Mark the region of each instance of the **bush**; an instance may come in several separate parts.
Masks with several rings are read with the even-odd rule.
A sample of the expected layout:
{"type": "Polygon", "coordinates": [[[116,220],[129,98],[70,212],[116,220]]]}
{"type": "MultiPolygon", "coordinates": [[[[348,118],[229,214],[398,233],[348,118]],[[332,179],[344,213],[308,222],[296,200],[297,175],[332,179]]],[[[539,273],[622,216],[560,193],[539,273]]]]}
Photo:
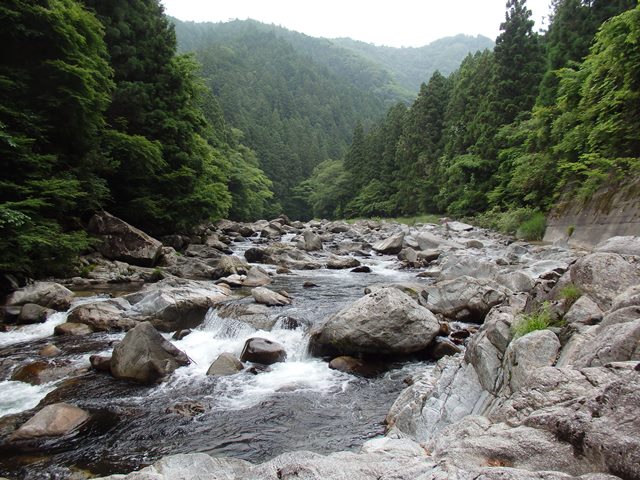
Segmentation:
{"type": "Polygon", "coordinates": [[[582,292],[578,287],[573,284],[569,284],[561,289],[559,294],[560,298],[564,299],[570,306],[576,301],[582,296],[582,292]]]}
{"type": "Polygon", "coordinates": [[[546,225],[546,218],[544,214],[540,212],[535,212],[533,216],[521,224],[517,230],[517,237],[529,241],[540,241],[544,236],[546,225]]]}
{"type": "Polygon", "coordinates": [[[539,310],[533,313],[526,315],[517,323],[511,328],[515,339],[537,330],[543,330],[549,327],[552,322],[552,316],[549,304],[545,302],[539,310]]]}

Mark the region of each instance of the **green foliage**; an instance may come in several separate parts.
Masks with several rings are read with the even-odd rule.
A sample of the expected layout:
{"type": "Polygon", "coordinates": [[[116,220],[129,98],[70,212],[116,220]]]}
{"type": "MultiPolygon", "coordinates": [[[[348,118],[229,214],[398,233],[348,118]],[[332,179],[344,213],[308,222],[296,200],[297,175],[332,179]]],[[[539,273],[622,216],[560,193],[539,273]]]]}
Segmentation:
{"type": "Polygon", "coordinates": [[[546,218],[544,214],[540,212],[535,212],[532,216],[521,224],[518,228],[516,232],[517,237],[529,241],[541,241],[544,235],[546,227],[546,218]]]}
{"type": "Polygon", "coordinates": [[[568,304],[568,305],[572,305],[576,301],[582,296],[582,291],[578,287],[573,284],[568,284],[560,290],[559,294],[560,298],[564,299],[568,304]]]}
{"type": "Polygon", "coordinates": [[[514,339],[516,339],[534,331],[546,329],[552,324],[552,316],[549,304],[545,302],[537,311],[523,316],[521,320],[514,324],[512,328],[514,339]]]}

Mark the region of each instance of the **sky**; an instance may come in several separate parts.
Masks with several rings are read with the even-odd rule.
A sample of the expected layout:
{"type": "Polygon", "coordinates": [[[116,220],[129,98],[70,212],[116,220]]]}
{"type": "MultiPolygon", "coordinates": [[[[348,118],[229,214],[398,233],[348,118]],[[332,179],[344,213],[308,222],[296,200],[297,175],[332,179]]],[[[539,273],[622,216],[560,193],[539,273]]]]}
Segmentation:
{"type": "MultiPolygon", "coordinates": [[[[203,22],[224,22],[235,19],[254,19],[265,23],[274,24],[312,36],[329,38],[348,37],[370,43],[395,47],[408,46],[421,46],[443,37],[462,33],[472,35],[482,34],[494,40],[499,33],[500,23],[504,21],[506,0],[196,0],[161,0],[167,14],[181,20],[203,22]]],[[[536,22],[536,31],[547,27],[543,19],[548,16],[550,0],[528,0],[527,4],[536,22]]]]}

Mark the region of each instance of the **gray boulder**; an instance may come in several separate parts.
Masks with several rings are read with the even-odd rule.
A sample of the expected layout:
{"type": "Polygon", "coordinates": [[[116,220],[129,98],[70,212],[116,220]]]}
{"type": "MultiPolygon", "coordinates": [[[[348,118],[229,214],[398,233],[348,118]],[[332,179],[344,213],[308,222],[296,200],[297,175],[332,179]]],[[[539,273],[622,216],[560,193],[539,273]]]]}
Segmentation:
{"type": "Polygon", "coordinates": [[[99,247],[100,252],[107,258],[145,267],[153,267],[160,256],[162,249],[162,243],[122,220],[104,211],[95,214],[89,221],[89,231],[100,237],[102,241],[99,247]]]}
{"type": "Polygon", "coordinates": [[[23,305],[17,318],[17,324],[30,324],[41,323],[45,322],[48,316],[56,312],[52,309],[43,307],[39,305],[30,303],[23,305]]]}
{"type": "Polygon", "coordinates": [[[15,291],[7,297],[6,306],[21,306],[27,304],[34,304],[60,311],[68,309],[74,296],[73,292],[60,284],[52,282],[35,282],[35,283],[15,291]]]}
{"type": "Polygon", "coordinates": [[[246,275],[250,269],[250,266],[242,259],[233,255],[226,255],[219,258],[215,267],[214,278],[218,278],[227,277],[231,275],[246,275]]]}
{"type": "Polygon", "coordinates": [[[404,232],[399,232],[386,239],[380,241],[373,244],[372,249],[380,253],[387,254],[398,254],[402,250],[404,237],[405,236],[404,232]]]}
{"type": "Polygon", "coordinates": [[[188,365],[190,361],[186,355],[162,337],[154,327],[148,322],[142,322],[127,333],[122,341],[114,348],[111,361],[111,373],[116,378],[132,380],[144,384],[150,384],[159,382],[163,380],[180,366],[188,365]]]}
{"type": "Polygon", "coordinates": [[[291,299],[269,289],[265,287],[258,287],[251,290],[251,294],[257,303],[262,304],[269,306],[283,306],[291,304],[291,299]]]}
{"type": "Polygon", "coordinates": [[[88,335],[93,333],[93,329],[89,326],[85,324],[70,322],[66,322],[58,325],[54,328],[54,335],[67,336],[65,335],[74,336],[81,336],[88,335]]]}
{"type": "Polygon", "coordinates": [[[615,236],[601,242],[596,246],[595,251],[600,252],[616,253],[622,255],[629,255],[640,256],[640,236],[615,236]]]}
{"type": "Polygon", "coordinates": [[[603,313],[596,303],[587,296],[582,294],[571,306],[564,316],[564,321],[570,324],[592,325],[602,321],[603,313]]]}
{"type": "Polygon", "coordinates": [[[482,323],[486,315],[492,307],[501,303],[506,299],[508,290],[492,280],[472,278],[472,277],[463,276],[455,279],[442,281],[424,288],[421,293],[420,303],[434,313],[443,315],[446,319],[482,323]]]}
{"type": "Polygon", "coordinates": [[[354,268],[360,266],[360,261],[353,257],[348,256],[340,257],[332,256],[327,262],[326,267],[329,269],[345,269],[354,268]]]}
{"type": "Polygon", "coordinates": [[[129,305],[126,300],[119,298],[117,299],[112,299],[101,302],[90,303],[81,305],[73,309],[68,316],[68,322],[84,324],[89,326],[95,331],[126,331],[134,327],[138,323],[134,320],[126,317],[125,312],[129,305]]]}
{"type": "Polygon", "coordinates": [[[217,309],[218,316],[227,319],[234,319],[255,329],[264,330],[268,331],[272,329],[276,321],[275,317],[271,315],[271,309],[265,305],[253,303],[247,303],[244,301],[235,301],[222,304],[217,309]]]}
{"type": "Polygon", "coordinates": [[[435,316],[404,293],[394,288],[382,288],[363,297],[331,317],[311,335],[310,348],[315,354],[353,355],[364,354],[387,355],[408,354],[426,349],[441,329],[435,316]]]}
{"type": "Polygon", "coordinates": [[[570,269],[570,277],[573,284],[581,290],[583,294],[589,295],[603,311],[611,308],[614,299],[627,288],[635,285],[640,284],[640,266],[630,263],[617,253],[611,253],[598,252],[581,257],[570,269]]]}
{"type": "Polygon", "coordinates": [[[43,437],[54,437],[68,434],[86,422],[90,417],[89,413],[75,406],[65,403],[56,403],[45,407],[38,412],[10,436],[10,440],[25,440],[43,437]]]}
{"type": "Polygon", "coordinates": [[[271,283],[272,281],[267,272],[261,268],[256,266],[252,266],[249,270],[245,279],[242,286],[251,287],[258,287],[266,285],[271,283]]]}
{"type": "Polygon", "coordinates": [[[265,365],[270,365],[279,362],[284,362],[287,357],[286,351],[282,345],[276,342],[262,338],[255,337],[247,340],[243,348],[240,358],[242,362],[248,361],[265,365]]]}
{"type": "Polygon", "coordinates": [[[323,249],[322,241],[320,236],[310,230],[305,230],[303,233],[303,249],[307,251],[318,251],[323,249]]]}
{"type": "Polygon", "coordinates": [[[226,376],[235,374],[243,370],[244,366],[232,353],[225,352],[219,355],[217,359],[212,363],[207,372],[206,375],[211,376],[226,376]]]}

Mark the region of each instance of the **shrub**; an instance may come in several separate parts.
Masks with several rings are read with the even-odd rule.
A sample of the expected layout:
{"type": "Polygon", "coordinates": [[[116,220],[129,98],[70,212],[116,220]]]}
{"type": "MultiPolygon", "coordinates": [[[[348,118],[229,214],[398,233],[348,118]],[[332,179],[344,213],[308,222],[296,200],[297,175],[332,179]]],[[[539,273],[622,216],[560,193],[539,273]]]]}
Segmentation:
{"type": "Polygon", "coordinates": [[[521,224],[517,230],[517,237],[529,241],[537,241],[542,240],[546,227],[546,218],[544,214],[540,212],[535,212],[533,216],[521,224]]]}
{"type": "Polygon", "coordinates": [[[552,322],[552,316],[549,305],[546,301],[540,309],[535,312],[526,315],[517,323],[511,328],[515,339],[537,330],[543,330],[549,327],[552,322]]]}
{"type": "Polygon", "coordinates": [[[573,284],[568,284],[560,290],[559,296],[563,299],[571,306],[577,300],[581,297],[582,293],[578,287],[573,284]]]}

